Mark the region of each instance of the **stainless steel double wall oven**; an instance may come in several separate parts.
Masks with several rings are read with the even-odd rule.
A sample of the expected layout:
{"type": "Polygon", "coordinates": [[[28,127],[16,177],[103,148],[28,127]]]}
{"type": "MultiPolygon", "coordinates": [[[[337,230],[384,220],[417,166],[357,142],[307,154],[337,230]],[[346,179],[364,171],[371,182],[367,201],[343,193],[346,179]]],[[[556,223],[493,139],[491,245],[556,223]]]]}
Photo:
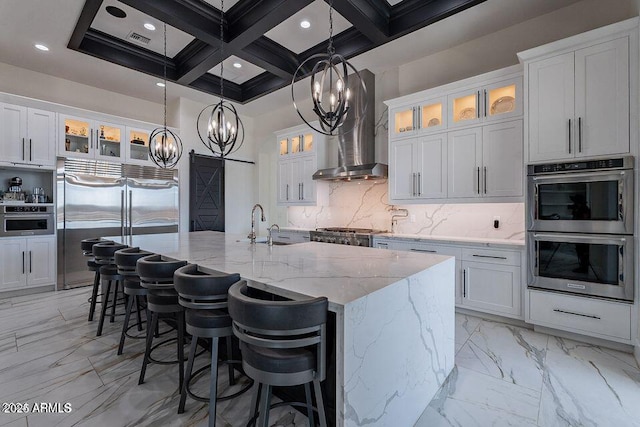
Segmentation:
{"type": "Polygon", "coordinates": [[[623,300],[632,301],[634,296],[634,182],[633,157],[626,156],[603,160],[589,160],[561,163],[528,165],[528,190],[527,247],[529,260],[528,277],[529,287],[623,300]]]}

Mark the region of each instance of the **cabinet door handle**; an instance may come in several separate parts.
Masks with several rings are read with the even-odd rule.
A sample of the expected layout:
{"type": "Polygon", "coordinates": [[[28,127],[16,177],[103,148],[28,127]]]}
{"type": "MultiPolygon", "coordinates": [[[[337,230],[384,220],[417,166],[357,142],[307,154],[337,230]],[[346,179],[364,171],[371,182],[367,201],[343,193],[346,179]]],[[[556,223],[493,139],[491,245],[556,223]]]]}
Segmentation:
{"type": "Polygon", "coordinates": [[[32,251],[29,251],[29,273],[32,273],[32,251]]]}
{"type": "Polygon", "coordinates": [[[421,181],[421,174],[419,171],[417,174],[418,192],[418,196],[420,196],[422,195],[421,186],[422,188],[421,181]]]}
{"type": "Polygon", "coordinates": [[[499,259],[503,260],[507,260],[507,257],[502,256],[498,256],[480,255],[474,254],[471,256],[481,258],[499,259]]]}
{"type": "Polygon", "coordinates": [[[480,109],[479,111],[480,105],[480,91],[477,91],[476,106],[476,115],[479,120],[480,117],[480,109]]]}
{"type": "Polygon", "coordinates": [[[30,150],[30,161],[32,161],[32,139],[29,139],[30,148],[29,152],[30,150]]]}
{"type": "Polygon", "coordinates": [[[573,315],[578,316],[590,318],[594,319],[601,320],[601,317],[593,315],[584,314],[568,311],[563,310],[559,309],[553,309],[554,312],[573,315]]]}
{"type": "Polygon", "coordinates": [[[26,252],[22,251],[22,274],[25,274],[25,253],[26,252]]]}
{"type": "Polygon", "coordinates": [[[289,198],[289,184],[286,184],[286,199],[288,202],[289,198]]]}
{"type": "Polygon", "coordinates": [[[466,269],[463,269],[463,298],[466,298],[466,269]]]}
{"type": "Polygon", "coordinates": [[[571,154],[571,147],[572,143],[571,138],[572,132],[571,119],[569,119],[568,122],[568,153],[571,154]]]}
{"type": "Polygon", "coordinates": [[[303,152],[304,150],[304,146],[303,135],[299,135],[299,138],[300,150],[298,151],[303,152]]]}
{"type": "Polygon", "coordinates": [[[485,88],[484,93],[484,117],[487,117],[487,92],[485,88]]]}
{"type": "Polygon", "coordinates": [[[580,153],[582,150],[582,121],[580,116],[578,119],[578,152],[580,153]]]}
{"type": "Polygon", "coordinates": [[[418,121],[418,129],[422,129],[422,114],[421,110],[422,108],[420,105],[417,109],[418,117],[417,115],[418,121]]]}
{"type": "Polygon", "coordinates": [[[25,138],[22,138],[22,160],[25,160],[25,138]]]}
{"type": "Polygon", "coordinates": [[[417,125],[417,108],[415,107],[413,107],[413,121],[412,126],[413,124],[413,129],[415,129],[417,125]]]}
{"type": "Polygon", "coordinates": [[[437,253],[437,251],[435,250],[430,250],[414,248],[410,248],[410,251],[418,252],[429,253],[437,253]]]}
{"type": "Polygon", "coordinates": [[[301,190],[302,200],[305,200],[304,193],[304,183],[305,182],[301,183],[301,190]]]}
{"type": "Polygon", "coordinates": [[[487,168],[488,167],[484,166],[484,178],[483,182],[484,186],[484,194],[487,194],[487,168]]]}
{"type": "Polygon", "coordinates": [[[480,194],[480,167],[477,167],[477,194],[480,194]]]}

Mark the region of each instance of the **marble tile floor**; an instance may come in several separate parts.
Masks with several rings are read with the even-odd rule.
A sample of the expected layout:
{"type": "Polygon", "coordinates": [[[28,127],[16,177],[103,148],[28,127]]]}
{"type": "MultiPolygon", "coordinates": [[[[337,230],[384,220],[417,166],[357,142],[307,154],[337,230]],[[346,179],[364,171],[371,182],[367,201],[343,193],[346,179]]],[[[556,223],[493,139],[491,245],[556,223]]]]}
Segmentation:
{"type": "MultiPolygon", "coordinates": [[[[207,424],[207,404],[188,399],[185,414],[178,415],[177,365],[150,365],[145,384],[137,385],[143,350],[143,340],[127,340],[123,356],[116,355],[121,323],[106,323],[103,336],[95,337],[97,321],[87,322],[89,287],[60,292],[0,299],[0,402],[71,402],[72,412],[56,414],[8,414],[0,411],[0,426],[127,426],[131,425],[198,426],[207,424]]],[[[417,427],[436,426],[640,426],[640,371],[632,355],[587,344],[538,333],[531,330],[466,315],[456,314],[456,367],[416,424],[417,427]]],[[[252,391],[241,397],[218,404],[217,426],[245,425],[252,391]]],[[[271,425],[276,426],[303,426],[307,420],[291,408],[283,407],[271,411],[271,425]]],[[[220,369],[220,394],[229,392],[225,379],[227,369],[220,369]]],[[[194,389],[206,396],[207,377],[194,389]]],[[[170,358],[175,350],[169,345],[166,356],[170,358]]]]}

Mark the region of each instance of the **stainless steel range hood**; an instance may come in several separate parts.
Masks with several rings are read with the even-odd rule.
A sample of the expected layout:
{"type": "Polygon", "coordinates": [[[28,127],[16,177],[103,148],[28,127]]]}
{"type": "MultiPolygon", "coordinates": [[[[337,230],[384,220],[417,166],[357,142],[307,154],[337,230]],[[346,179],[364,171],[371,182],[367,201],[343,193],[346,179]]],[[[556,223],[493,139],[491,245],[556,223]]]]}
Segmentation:
{"type": "MultiPolygon", "coordinates": [[[[338,141],[338,163],[337,167],[318,170],[313,176],[313,180],[342,180],[365,179],[376,179],[387,178],[388,165],[375,162],[375,137],[374,133],[375,121],[375,84],[374,75],[368,70],[361,70],[360,74],[366,86],[367,109],[359,125],[354,128],[354,122],[360,119],[354,114],[348,114],[343,125],[339,128],[338,141]],[[343,132],[342,129],[352,129],[348,132],[343,132]]],[[[365,102],[365,95],[359,86],[350,84],[350,89],[355,103],[365,102]]],[[[355,104],[349,113],[360,111],[359,105],[355,104]]]]}

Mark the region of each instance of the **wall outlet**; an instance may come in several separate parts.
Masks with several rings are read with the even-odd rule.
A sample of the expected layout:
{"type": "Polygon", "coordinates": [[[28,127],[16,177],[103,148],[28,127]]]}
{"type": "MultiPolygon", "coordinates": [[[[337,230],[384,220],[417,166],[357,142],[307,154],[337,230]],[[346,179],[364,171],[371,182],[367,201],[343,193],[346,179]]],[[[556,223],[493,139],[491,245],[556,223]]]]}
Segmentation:
{"type": "Polygon", "coordinates": [[[415,214],[411,214],[410,217],[410,221],[411,223],[415,223],[416,221],[416,216],[415,214]]]}
{"type": "Polygon", "coordinates": [[[500,227],[500,216],[494,216],[493,219],[493,226],[496,230],[497,229],[500,227]]]}

